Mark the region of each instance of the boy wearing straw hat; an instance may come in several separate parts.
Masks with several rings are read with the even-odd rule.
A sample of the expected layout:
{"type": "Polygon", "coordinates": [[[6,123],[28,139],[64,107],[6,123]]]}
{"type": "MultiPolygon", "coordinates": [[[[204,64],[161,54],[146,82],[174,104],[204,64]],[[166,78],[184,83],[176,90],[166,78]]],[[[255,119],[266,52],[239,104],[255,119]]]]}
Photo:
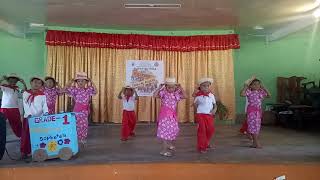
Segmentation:
{"type": "Polygon", "coordinates": [[[48,109],[46,99],[46,97],[42,89],[45,82],[39,77],[32,77],[30,81],[31,86],[31,90],[26,90],[23,94],[23,95],[24,117],[21,138],[21,151],[22,159],[26,160],[30,157],[31,151],[30,133],[29,130],[28,118],[35,116],[37,117],[42,116],[48,114],[48,109]]]}
{"type": "Polygon", "coordinates": [[[26,85],[24,81],[16,74],[15,73],[11,73],[10,75],[4,76],[0,79],[0,84],[1,82],[0,88],[3,93],[2,96],[2,101],[1,105],[0,112],[2,112],[8,120],[11,127],[15,135],[20,138],[21,136],[21,132],[22,128],[21,119],[19,108],[19,98],[20,92],[19,88],[16,84],[20,81],[23,84],[24,88],[23,90],[26,90],[26,85]],[[6,80],[8,84],[2,84],[2,80],[3,81],[6,80]]]}
{"type": "Polygon", "coordinates": [[[208,149],[212,148],[210,144],[210,142],[215,130],[213,120],[214,122],[214,113],[215,115],[217,109],[216,102],[214,95],[210,92],[210,87],[213,83],[213,79],[209,78],[203,78],[198,81],[199,89],[200,89],[199,93],[198,91],[194,100],[194,104],[196,108],[196,112],[195,119],[198,124],[197,139],[197,148],[200,153],[206,153],[208,149]]]}
{"type": "Polygon", "coordinates": [[[128,140],[130,136],[135,136],[135,132],[134,132],[136,124],[136,115],[134,109],[135,111],[135,101],[138,100],[138,96],[136,90],[130,85],[126,85],[126,86],[122,88],[118,95],[118,99],[122,100],[123,107],[122,122],[121,139],[122,141],[126,141],[128,140]]]}

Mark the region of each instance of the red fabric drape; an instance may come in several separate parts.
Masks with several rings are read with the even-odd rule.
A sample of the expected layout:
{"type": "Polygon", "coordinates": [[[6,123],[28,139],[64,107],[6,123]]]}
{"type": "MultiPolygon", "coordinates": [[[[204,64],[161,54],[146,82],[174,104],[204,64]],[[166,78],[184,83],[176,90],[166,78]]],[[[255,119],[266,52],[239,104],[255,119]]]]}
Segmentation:
{"type": "Polygon", "coordinates": [[[240,48],[239,36],[237,34],[219,35],[209,35],[187,36],[158,36],[148,35],[126,34],[108,34],[104,33],[82,32],[74,32],[64,31],[48,30],[46,37],[46,44],[53,46],[73,46],[80,47],[103,48],[126,49],[142,49],[162,51],[181,51],[185,52],[190,51],[217,50],[237,49],[240,48]]]}

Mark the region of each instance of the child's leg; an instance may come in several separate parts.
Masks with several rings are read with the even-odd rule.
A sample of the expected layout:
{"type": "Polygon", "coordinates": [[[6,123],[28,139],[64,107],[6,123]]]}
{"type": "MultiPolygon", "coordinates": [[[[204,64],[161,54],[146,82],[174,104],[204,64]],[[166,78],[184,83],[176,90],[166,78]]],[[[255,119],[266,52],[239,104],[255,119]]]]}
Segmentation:
{"type": "Polygon", "coordinates": [[[210,148],[208,147],[213,148],[210,146],[210,142],[215,130],[214,125],[214,118],[212,116],[208,116],[208,118],[206,120],[206,128],[207,144],[207,148],[210,148]]]}
{"type": "Polygon", "coordinates": [[[162,151],[159,153],[164,156],[169,156],[167,157],[172,156],[172,153],[169,151],[168,151],[170,144],[170,142],[166,140],[163,139],[162,142],[163,140],[162,151]]]}
{"type": "Polygon", "coordinates": [[[121,136],[121,140],[124,141],[128,140],[129,134],[130,136],[129,120],[130,117],[127,111],[123,111],[122,123],[121,136]]]}
{"type": "Polygon", "coordinates": [[[253,143],[252,147],[257,148],[262,148],[262,147],[259,142],[258,138],[258,134],[252,134],[253,139],[253,143]]]}
{"type": "Polygon", "coordinates": [[[136,119],[136,117],[135,112],[131,112],[130,123],[130,136],[134,136],[135,134],[136,119]]]}
{"type": "Polygon", "coordinates": [[[205,119],[202,118],[201,115],[197,115],[198,128],[197,135],[197,147],[198,151],[202,152],[207,150],[208,143],[206,131],[206,126],[205,119]]]}
{"type": "Polygon", "coordinates": [[[20,148],[21,146],[21,152],[22,156],[26,156],[30,154],[31,154],[31,149],[30,134],[29,130],[28,119],[26,118],[24,118],[23,123],[23,125],[21,137],[21,143],[20,148]]]}
{"type": "Polygon", "coordinates": [[[4,109],[0,109],[1,112],[4,113],[5,117],[7,118],[12,129],[15,135],[20,138],[21,136],[22,126],[20,113],[18,108],[2,108],[4,109]]]}
{"type": "Polygon", "coordinates": [[[76,126],[77,124],[78,141],[83,144],[86,143],[87,136],[88,132],[88,112],[86,111],[81,111],[82,114],[80,114],[76,115],[77,121],[76,126]]]}

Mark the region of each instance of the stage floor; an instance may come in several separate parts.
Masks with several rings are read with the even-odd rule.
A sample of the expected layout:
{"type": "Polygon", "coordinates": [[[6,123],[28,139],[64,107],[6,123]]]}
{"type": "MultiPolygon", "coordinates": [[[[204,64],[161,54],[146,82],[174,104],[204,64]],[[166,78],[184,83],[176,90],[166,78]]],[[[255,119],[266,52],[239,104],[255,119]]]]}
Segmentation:
{"type": "MultiPolygon", "coordinates": [[[[36,167],[77,164],[78,165],[124,163],[156,163],[160,162],[171,163],[246,163],[273,164],[320,164],[320,133],[312,133],[302,132],[275,127],[263,127],[261,137],[261,142],[264,149],[257,149],[249,148],[250,142],[246,137],[238,133],[239,125],[217,125],[215,136],[213,140],[216,149],[211,151],[206,154],[199,154],[196,150],[196,125],[192,124],[180,124],[180,134],[176,142],[176,151],[175,156],[169,158],[158,155],[161,148],[160,141],[155,137],[156,129],[154,124],[141,124],[137,125],[136,133],[137,135],[134,139],[124,142],[120,141],[120,125],[109,124],[107,125],[90,126],[88,144],[87,148],[80,152],[77,157],[69,161],[51,160],[40,163],[35,162],[29,163],[18,161],[10,160],[6,154],[0,162],[0,167],[13,167],[36,166],[36,167]]],[[[12,142],[7,144],[7,148],[11,156],[18,159],[19,153],[18,142],[12,142]]],[[[14,139],[13,135],[9,135],[8,140],[14,139]]]]}

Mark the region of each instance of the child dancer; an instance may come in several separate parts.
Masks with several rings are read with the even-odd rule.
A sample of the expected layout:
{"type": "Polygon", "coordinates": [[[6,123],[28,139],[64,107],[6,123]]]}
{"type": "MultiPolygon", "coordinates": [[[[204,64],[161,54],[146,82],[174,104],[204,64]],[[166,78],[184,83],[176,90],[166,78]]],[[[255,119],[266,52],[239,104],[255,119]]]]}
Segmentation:
{"type": "Polygon", "coordinates": [[[46,97],[42,90],[44,83],[44,82],[41,78],[37,77],[33,77],[30,82],[31,86],[31,89],[24,92],[23,95],[24,117],[21,138],[21,151],[22,159],[28,159],[29,156],[30,158],[31,151],[30,136],[29,129],[28,118],[35,116],[42,116],[48,114],[48,109],[46,101],[46,97]]]}
{"type": "Polygon", "coordinates": [[[217,108],[215,99],[214,95],[210,92],[210,87],[213,82],[213,79],[209,78],[201,78],[198,83],[200,87],[200,90],[195,98],[194,103],[197,112],[196,113],[195,119],[198,124],[197,139],[198,143],[197,144],[197,148],[200,153],[206,153],[208,149],[213,148],[210,144],[210,141],[215,131],[213,122],[214,120],[214,115],[216,112],[217,108]]]}
{"type": "Polygon", "coordinates": [[[262,105],[262,100],[271,96],[268,90],[262,86],[260,80],[259,80],[255,78],[255,79],[252,80],[246,83],[245,83],[244,87],[241,91],[241,96],[246,97],[247,97],[248,100],[247,113],[248,133],[252,136],[253,140],[253,143],[251,147],[256,148],[262,148],[258,140],[258,136],[260,131],[261,126],[262,110],[261,103],[262,105]]]}
{"type": "Polygon", "coordinates": [[[49,114],[55,114],[55,110],[56,100],[58,96],[62,94],[62,90],[58,83],[53,77],[46,77],[45,80],[44,94],[46,95],[47,105],[48,106],[49,114]]]}
{"type": "Polygon", "coordinates": [[[159,87],[154,94],[154,98],[161,98],[161,105],[160,112],[158,117],[158,121],[157,136],[159,138],[163,141],[163,148],[160,154],[169,157],[173,154],[168,150],[175,150],[173,143],[177,136],[179,132],[178,122],[177,117],[177,105],[180,100],[186,98],[185,92],[180,85],[176,83],[176,78],[167,78],[165,84],[159,87]]]}
{"type": "Polygon", "coordinates": [[[121,99],[123,103],[123,112],[122,121],[121,140],[123,141],[127,141],[130,135],[131,136],[135,136],[135,132],[134,131],[136,123],[136,115],[134,109],[135,111],[135,100],[138,100],[138,96],[137,93],[133,87],[129,86],[124,86],[120,92],[119,91],[118,99],[121,99]]]}
{"type": "MultiPolygon", "coordinates": [[[[247,132],[248,127],[247,120],[246,118],[245,120],[242,124],[242,127],[240,129],[240,133],[247,135],[249,139],[252,139],[251,134],[250,136],[247,132]]],[[[245,84],[247,84],[254,80],[255,78],[256,80],[256,76],[252,76],[251,78],[245,81],[245,84]]],[[[248,100],[246,97],[245,112],[246,114],[247,112],[248,100]]]]}
{"type": "Polygon", "coordinates": [[[89,105],[91,96],[95,95],[96,93],[96,89],[95,85],[92,81],[92,80],[88,78],[86,73],[82,72],[80,72],[76,74],[76,78],[73,79],[67,84],[66,89],[66,93],[74,99],[75,103],[73,111],[78,113],[80,114],[76,114],[77,123],[77,129],[78,139],[79,143],[83,146],[85,146],[88,132],[88,119],[90,107],[89,105]],[[74,86],[73,83],[76,83],[77,86],[74,86]],[[86,87],[87,83],[89,85],[86,87]]]}
{"type": "Polygon", "coordinates": [[[7,76],[3,76],[0,80],[0,88],[3,93],[2,94],[2,101],[1,105],[0,112],[2,112],[8,120],[11,127],[15,135],[20,138],[21,137],[21,133],[22,127],[21,118],[19,110],[19,105],[18,98],[20,94],[20,90],[16,84],[20,81],[23,85],[24,86],[24,90],[26,90],[26,85],[24,81],[15,74],[13,73],[7,76]],[[2,84],[2,80],[3,81],[6,80],[8,84],[2,84]]]}

